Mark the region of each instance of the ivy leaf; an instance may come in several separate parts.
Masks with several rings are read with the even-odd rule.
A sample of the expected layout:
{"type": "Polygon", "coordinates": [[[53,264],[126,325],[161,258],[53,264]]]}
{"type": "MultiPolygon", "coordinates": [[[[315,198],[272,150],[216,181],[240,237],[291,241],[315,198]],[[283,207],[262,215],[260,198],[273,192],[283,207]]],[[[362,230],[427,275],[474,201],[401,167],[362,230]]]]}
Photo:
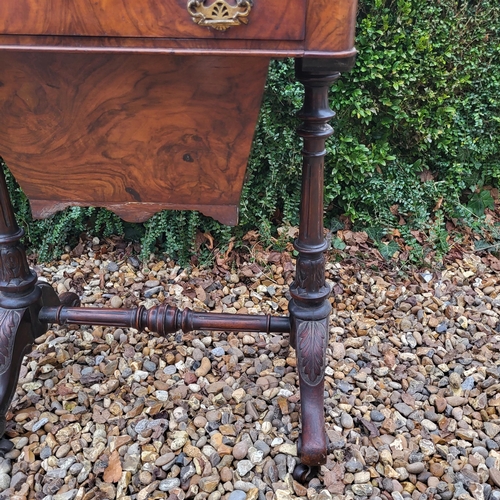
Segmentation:
{"type": "Polygon", "coordinates": [[[476,251],[480,251],[490,247],[491,245],[490,243],[484,240],[478,240],[480,241],[475,241],[474,246],[476,251]]]}
{"type": "Polygon", "coordinates": [[[335,232],[339,230],[343,229],[344,225],[336,218],[334,216],[330,221],[330,231],[335,232]]]}
{"type": "Polygon", "coordinates": [[[378,226],[375,226],[366,228],[365,227],[365,231],[370,239],[379,244],[382,238],[386,233],[384,229],[382,227],[378,226]]]}
{"type": "Polygon", "coordinates": [[[343,250],[346,248],[346,244],[338,237],[337,237],[333,239],[332,244],[333,248],[339,250],[343,250]]]}
{"type": "Polygon", "coordinates": [[[393,257],[396,252],[400,251],[400,247],[399,246],[394,240],[391,241],[387,243],[381,242],[377,245],[378,249],[383,257],[387,260],[393,257]]]}
{"type": "Polygon", "coordinates": [[[492,197],[490,192],[486,190],[482,190],[482,191],[473,195],[468,203],[468,207],[475,215],[480,216],[484,215],[486,208],[494,209],[494,201],[492,197]]]}

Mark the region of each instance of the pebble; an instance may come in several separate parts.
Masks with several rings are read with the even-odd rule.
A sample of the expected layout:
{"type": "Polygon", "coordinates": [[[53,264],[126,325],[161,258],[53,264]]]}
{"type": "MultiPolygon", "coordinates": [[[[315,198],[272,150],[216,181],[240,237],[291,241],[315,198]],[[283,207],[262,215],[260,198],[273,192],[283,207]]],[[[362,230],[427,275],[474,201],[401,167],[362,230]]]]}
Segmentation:
{"type": "Polygon", "coordinates": [[[493,484],[500,488],[500,470],[496,467],[491,467],[489,471],[489,477],[493,484]]]}
{"type": "Polygon", "coordinates": [[[425,470],[425,466],[424,463],[420,462],[417,462],[406,465],[406,469],[410,474],[414,474],[417,475],[421,473],[425,470]]]}
{"type": "Polygon", "coordinates": [[[352,459],[345,463],[345,467],[348,472],[355,473],[360,471],[363,470],[363,464],[356,460],[352,459]]]}
{"type": "Polygon", "coordinates": [[[344,412],[341,417],[341,423],[342,427],[346,429],[350,429],[354,427],[354,423],[353,419],[348,413],[344,412]]]}
{"type": "Polygon", "coordinates": [[[241,460],[245,458],[247,455],[248,451],[250,447],[250,443],[246,440],[242,440],[233,447],[232,453],[233,457],[237,460],[241,460]]]}
{"type": "Polygon", "coordinates": [[[4,491],[6,489],[10,487],[11,478],[9,474],[5,473],[0,473],[0,491],[4,491]]]}
{"type": "Polygon", "coordinates": [[[352,491],[357,495],[366,497],[372,495],[373,491],[373,486],[370,484],[355,484],[353,485],[352,486],[352,491]]]}
{"type": "Polygon", "coordinates": [[[228,500],[246,500],[247,496],[246,492],[241,490],[233,490],[229,496],[228,500]]]}
{"type": "Polygon", "coordinates": [[[254,468],[255,464],[253,463],[249,460],[240,460],[237,465],[237,470],[238,474],[242,477],[244,476],[254,468]]]}
{"type": "Polygon", "coordinates": [[[380,411],[376,410],[371,410],[370,415],[370,419],[374,422],[383,422],[385,419],[385,417],[380,411]]]}
{"type": "Polygon", "coordinates": [[[123,300],[118,296],[116,295],[112,297],[110,301],[110,306],[113,308],[120,308],[123,304],[123,300]]]}
{"type": "Polygon", "coordinates": [[[168,478],[170,479],[165,479],[160,482],[158,488],[161,491],[168,492],[175,488],[179,487],[180,485],[180,480],[177,478],[168,478]]]}

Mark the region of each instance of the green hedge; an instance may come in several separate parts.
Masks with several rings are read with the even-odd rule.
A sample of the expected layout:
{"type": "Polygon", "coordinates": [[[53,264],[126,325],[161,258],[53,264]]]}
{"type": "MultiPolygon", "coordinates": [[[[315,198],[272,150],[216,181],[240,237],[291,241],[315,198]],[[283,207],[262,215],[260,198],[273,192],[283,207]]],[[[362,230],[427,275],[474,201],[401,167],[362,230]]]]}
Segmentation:
{"type": "MultiPolygon", "coordinates": [[[[438,251],[446,251],[446,220],[450,218],[481,230],[483,208],[492,205],[491,195],[482,187],[499,185],[500,172],[500,5],[497,0],[440,0],[362,0],[359,7],[357,38],[358,57],[355,68],[331,89],[331,106],[338,114],[333,124],[337,132],[328,143],[325,195],[327,218],[333,230],[338,228],[337,217],[345,214],[358,226],[388,230],[397,227],[414,250],[419,247],[409,230],[416,229],[424,232],[438,251]]],[[[143,226],[126,224],[104,210],[73,208],[46,221],[31,222],[22,195],[16,195],[16,203],[29,230],[30,241],[46,258],[84,230],[107,234],[125,231],[126,236],[142,240],[144,254],[158,248],[187,261],[192,251],[197,230],[209,231],[221,245],[233,235],[239,237],[249,229],[257,229],[264,241],[271,242],[279,225],[297,225],[301,166],[300,146],[295,131],[297,124],[295,114],[301,105],[303,90],[295,81],[292,61],[275,61],[271,65],[266,92],[241,203],[239,228],[227,228],[197,213],[169,212],[159,213],[143,226]]]]}

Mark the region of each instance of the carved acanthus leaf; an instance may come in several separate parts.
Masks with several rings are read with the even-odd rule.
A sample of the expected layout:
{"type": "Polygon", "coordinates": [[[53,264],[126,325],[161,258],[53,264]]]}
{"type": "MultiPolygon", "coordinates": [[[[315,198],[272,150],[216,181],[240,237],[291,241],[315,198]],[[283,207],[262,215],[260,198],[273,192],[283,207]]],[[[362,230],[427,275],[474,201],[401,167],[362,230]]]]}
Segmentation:
{"type": "Polygon", "coordinates": [[[324,285],[325,281],[324,260],[324,255],[320,259],[312,260],[306,259],[299,257],[297,264],[296,279],[297,286],[310,292],[316,292],[324,285]]]}
{"type": "Polygon", "coordinates": [[[15,246],[7,246],[0,248],[0,284],[3,286],[20,286],[31,279],[32,275],[26,260],[26,257],[22,245],[17,245],[15,246]]]}
{"type": "Polygon", "coordinates": [[[323,377],[326,357],[327,337],[327,333],[325,325],[323,321],[306,321],[299,324],[297,332],[297,350],[299,371],[302,377],[307,384],[314,386],[318,384],[323,377]]]}
{"type": "Polygon", "coordinates": [[[0,309],[0,375],[4,373],[10,366],[16,333],[22,318],[22,314],[17,310],[12,310],[0,309]]]}

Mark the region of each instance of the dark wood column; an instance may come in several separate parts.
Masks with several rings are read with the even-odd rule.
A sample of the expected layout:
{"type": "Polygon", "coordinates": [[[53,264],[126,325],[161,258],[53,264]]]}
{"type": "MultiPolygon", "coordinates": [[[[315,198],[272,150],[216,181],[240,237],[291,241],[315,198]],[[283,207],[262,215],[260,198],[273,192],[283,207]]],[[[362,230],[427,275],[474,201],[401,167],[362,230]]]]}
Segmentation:
{"type": "Polygon", "coordinates": [[[328,93],[330,85],[339,78],[340,73],[319,67],[310,69],[304,67],[304,60],[298,59],[296,63],[296,76],[305,88],[305,96],[303,108],[298,115],[303,121],[297,132],[303,139],[303,158],[302,189],[299,236],[293,245],[299,253],[296,269],[296,278],[291,287],[292,300],[289,307],[291,318],[291,341],[296,350],[300,385],[302,416],[302,435],[299,442],[299,455],[303,464],[313,467],[326,463],[327,447],[324,413],[324,376],[328,338],[328,324],[331,308],[328,298],[331,289],[325,282],[325,252],[328,246],[323,233],[323,182],[325,147],[325,140],[334,132],[328,122],[334,115],[328,104],[328,93]]]}
{"type": "Polygon", "coordinates": [[[37,276],[29,267],[21,240],[24,234],[23,229],[19,228],[16,222],[8,193],[3,170],[0,165],[0,439],[0,454],[4,453],[12,447],[11,442],[3,438],[6,423],[5,416],[13,396],[17,383],[23,355],[29,351],[36,333],[41,333],[36,310],[43,292],[36,286],[37,276]]]}

